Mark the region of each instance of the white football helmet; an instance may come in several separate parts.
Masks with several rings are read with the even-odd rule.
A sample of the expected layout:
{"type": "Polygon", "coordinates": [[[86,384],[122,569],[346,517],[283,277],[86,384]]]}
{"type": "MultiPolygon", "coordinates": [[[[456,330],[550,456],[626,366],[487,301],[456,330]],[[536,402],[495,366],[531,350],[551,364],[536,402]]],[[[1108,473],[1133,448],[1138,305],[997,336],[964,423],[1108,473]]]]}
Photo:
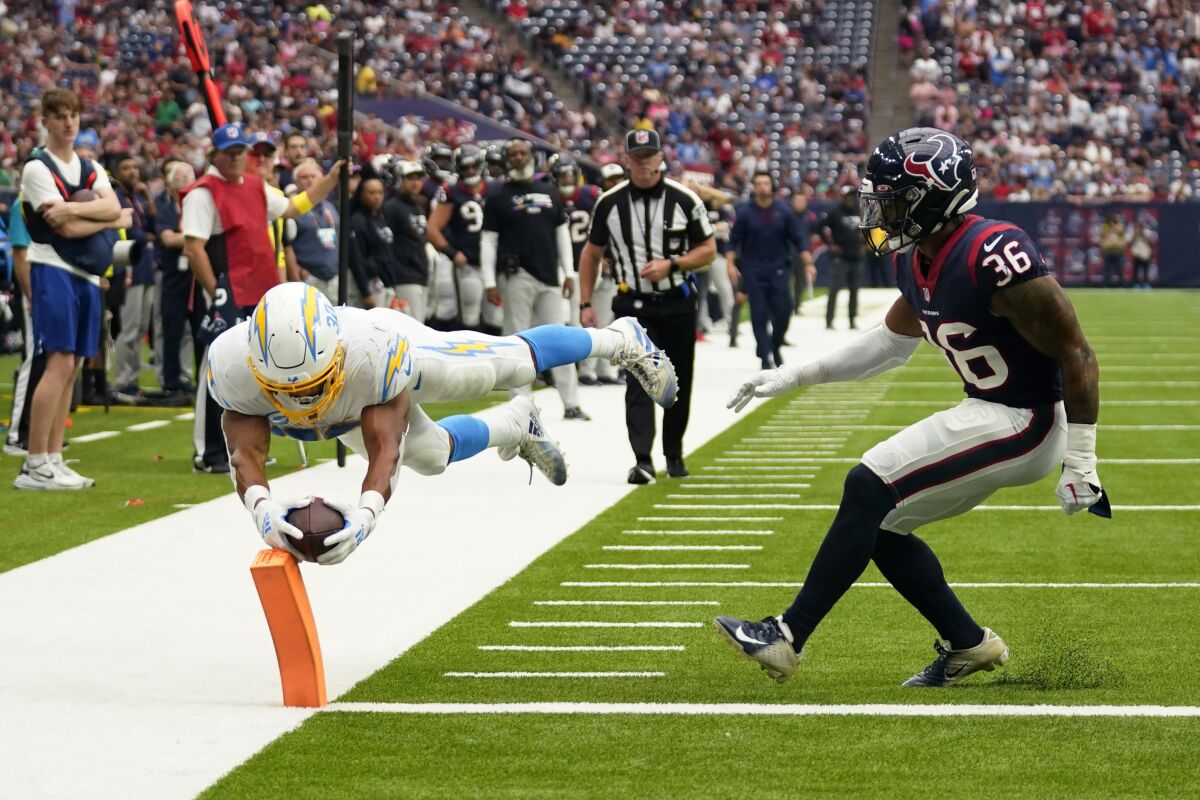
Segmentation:
{"type": "Polygon", "coordinates": [[[345,352],[338,318],[333,305],[315,288],[299,282],[289,282],[273,287],[263,296],[250,319],[249,332],[249,362],[258,384],[277,409],[294,425],[311,426],[330,410],[343,389],[345,352]]]}

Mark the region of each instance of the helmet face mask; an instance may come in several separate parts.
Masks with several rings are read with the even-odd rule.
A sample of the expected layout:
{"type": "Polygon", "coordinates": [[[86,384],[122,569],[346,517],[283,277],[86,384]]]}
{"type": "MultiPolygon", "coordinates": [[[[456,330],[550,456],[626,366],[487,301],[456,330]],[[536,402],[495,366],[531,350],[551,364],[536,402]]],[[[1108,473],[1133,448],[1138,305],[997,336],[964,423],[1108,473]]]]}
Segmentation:
{"type": "Polygon", "coordinates": [[[478,187],[482,182],[485,163],[485,156],[481,149],[473,145],[461,145],[454,153],[454,169],[459,181],[470,187],[478,187]]]}
{"type": "Polygon", "coordinates": [[[978,194],[973,154],[966,142],[951,133],[935,128],[910,128],[891,135],[874,150],[867,163],[859,194],[860,232],[868,248],[877,255],[906,251],[942,228],[947,222],[962,216],[976,205],[978,194]]]}
{"type": "Polygon", "coordinates": [[[271,289],[260,301],[250,320],[248,360],[257,383],[276,409],[293,425],[307,427],[315,425],[330,411],[343,390],[346,378],[344,368],[345,352],[340,333],[340,325],[332,304],[313,287],[298,283],[285,283],[271,289]]]}

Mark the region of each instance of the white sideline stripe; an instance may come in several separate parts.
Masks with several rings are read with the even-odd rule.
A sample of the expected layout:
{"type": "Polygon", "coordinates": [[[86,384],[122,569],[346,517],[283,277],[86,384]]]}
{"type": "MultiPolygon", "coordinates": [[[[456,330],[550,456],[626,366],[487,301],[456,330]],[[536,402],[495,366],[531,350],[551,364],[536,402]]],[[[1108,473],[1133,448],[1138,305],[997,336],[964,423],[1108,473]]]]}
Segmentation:
{"type": "MultiPolygon", "coordinates": [[[[1102,388],[1115,386],[1128,387],[1126,386],[1168,388],[1200,388],[1200,381],[1117,381],[1105,380],[1100,383],[1102,388]]],[[[940,387],[948,389],[956,388],[953,381],[898,381],[905,387],[940,387]]]]}
{"type": "Polygon", "coordinates": [[[772,443],[817,443],[821,442],[840,443],[844,443],[849,438],[844,436],[838,437],[814,436],[797,436],[793,435],[788,437],[746,437],[740,440],[743,444],[772,443]]]}
{"type": "Polygon", "coordinates": [[[150,430],[167,426],[171,424],[169,420],[154,420],[125,427],[125,431],[138,432],[150,430]]]}
{"type": "MultiPolygon", "coordinates": [[[[1186,400],[1119,400],[1107,399],[1102,401],[1103,406],[1194,406],[1196,401],[1186,400]]],[[[895,407],[951,407],[958,404],[961,399],[940,401],[936,400],[908,400],[876,401],[872,404],[876,406],[895,407]]],[[[1110,366],[1104,369],[1112,369],[1110,366]]]]}
{"type": "Polygon", "coordinates": [[[582,565],[586,569],[648,570],[661,569],[700,569],[713,570],[736,569],[750,569],[750,564],[649,564],[619,563],[597,563],[582,565]]]}
{"type": "MultiPolygon", "coordinates": [[[[831,504],[734,504],[714,503],[712,504],[655,504],[654,508],[683,510],[694,509],[782,509],[805,510],[837,510],[840,506],[831,504]]],[[[1200,505],[1115,505],[1111,508],[1116,511],[1138,512],[1147,511],[1178,511],[1189,512],[1200,511],[1200,505]]],[[[1059,506],[1043,505],[981,505],[969,510],[973,512],[978,511],[1049,511],[1062,512],[1059,506]]],[[[691,499],[704,499],[701,495],[691,499]]]]}
{"type": "MultiPolygon", "coordinates": [[[[712,494],[699,493],[689,494],[667,494],[668,499],[702,500],[711,499],[778,499],[795,493],[792,492],[776,492],[772,493],[746,493],[712,494]]],[[[713,487],[716,488],[730,488],[728,487],[713,487]]]]}
{"type": "Polygon", "coordinates": [[[662,672],[622,672],[611,671],[607,672],[444,672],[443,677],[480,678],[615,678],[619,677],[628,678],[648,678],[665,677],[666,673],[662,672]]]}
{"type": "Polygon", "coordinates": [[[477,649],[484,651],[519,652],[681,652],[685,650],[685,645],[637,645],[615,646],[593,645],[565,646],[537,645],[480,645],[477,649]]]}
{"type": "Polygon", "coordinates": [[[754,535],[763,536],[775,534],[774,530],[754,530],[720,529],[705,530],[699,529],[671,530],[636,529],[622,530],[622,534],[633,535],[754,535]]]}
{"type": "MultiPolygon", "coordinates": [[[[1200,370],[1200,366],[1194,365],[1171,365],[1170,367],[1150,366],[1112,365],[1105,363],[1101,366],[1106,373],[1113,372],[1156,372],[1160,373],[1167,369],[1174,371],[1189,371],[1200,370]]],[[[902,374],[925,373],[934,373],[946,375],[949,368],[948,364],[941,366],[908,366],[902,370],[902,374]]],[[[904,383],[902,376],[896,383],[904,383]]],[[[950,372],[951,377],[954,372],[950,372]]]]}
{"type": "Polygon", "coordinates": [[[74,437],[70,437],[69,441],[72,443],[84,443],[113,438],[120,435],[120,431],[101,431],[95,433],[74,437]]]}
{"type": "MultiPolygon", "coordinates": [[[[1126,425],[1120,424],[1099,424],[1099,430],[1144,431],[1191,431],[1200,430],[1200,425],[1174,424],[1147,424],[1143,425],[1133,424],[1126,425]]],[[[897,431],[902,430],[907,426],[899,425],[854,424],[856,425],[841,425],[831,430],[846,431],[897,431]]],[[[790,427],[762,426],[756,430],[796,430],[790,427]]],[[[821,426],[811,428],[816,431],[830,431],[831,429],[821,426]]]]}
{"type": "MultiPolygon", "coordinates": [[[[949,582],[950,587],[957,588],[1031,589],[1193,589],[1200,588],[1200,582],[1114,582],[1110,583],[1096,582],[1024,582],[949,582]]],[[[800,588],[803,582],[768,582],[746,581],[723,582],[683,581],[574,581],[565,581],[558,584],[563,587],[586,588],[652,588],[675,587],[702,588],[800,588]]],[[[852,584],[852,588],[892,588],[889,582],[859,582],[852,584]]]]}
{"type": "MultiPolygon", "coordinates": [[[[781,457],[777,456],[772,458],[719,457],[713,459],[718,462],[746,462],[765,463],[785,465],[801,465],[807,463],[817,464],[824,463],[858,463],[862,458],[829,457],[825,456],[811,456],[781,457]]],[[[1097,461],[1101,464],[1118,464],[1131,465],[1136,464],[1159,465],[1180,465],[1200,463],[1200,458],[1177,458],[1155,459],[1121,458],[1101,458],[1097,461]]]]}
{"type": "Polygon", "coordinates": [[[691,621],[683,622],[665,622],[655,621],[633,622],[609,621],[510,621],[508,626],[516,628],[687,628],[702,627],[704,623],[691,621]]]}
{"type": "Polygon", "coordinates": [[[187,412],[175,416],[172,418],[178,421],[190,421],[194,420],[195,416],[194,412],[187,412]]]}
{"type": "MultiPolygon", "coordinates": [[[[738,483],[716,484],[696,484],[686,483],[679,488],[692,490],[697,489],[721,489],[744,488],[811,488],[811,484],[805,483],[738,483]]],[[[668,495],[673,497],[676,495],[668,495]]]]}
{"type": "Polygon", "coordinates": [[[795,443],[786,443],[777,447],[765,447],[761,445],[756,446],[752,449],[745,449],[737,447],[728,449],[725,453],[732,456],[785,456],[791,454],[811,452],[823,455],[836,453],[843,448],[841,444],[819,444],[795,443]]]}
{"type": "Polygon", "coordinates": [[[784,522],[784,518],[780,517],[638,517],[636,522],[784,522]]]}
{"type": "MultiPolygon", "coordinates": [[[[814,465],[810,467],[794,466],[732,466],[706,465],[699,468],[705,471],[727,471],[736,472],[759,471],[770,471],[780,474],[785,470],[790,476],[801,477],[808,475],[815,475],[817,470],[821,469],[821,465],[814,465]]],[[[726,479],[720,476],[692,476],[697,479],[726,479]]],[[[729,476],[733,478],[742,479],[752,476],[729,476]]]]}
{"type": "Polygon", "coordinates": [[[705,600],[701,601],[657,600],[646,601],[630,600],[544,600],[540,601],[533,601],[533,605],[540,606],[720,606],[719,601],[711,601],[705,600]]]}
{"type": "Polygon", "coordinates": [[[760,551],[764,548],[760,545],[604,545],[601,550],[608,551],[760,551]]]}
{"type": "MultiPolygon", "coordinates": [[[[535,703],[405,703],[335,702],[318,709],[317,713],[371,713],[461,715],[491,715],[510,714],[704,716],[849,716],[954,717],[977,716],[1052,717],[1151,717],[1155,718],[1200,717],[1200,706],[1122,705],[1073,706],[1069,705],[961,704],[722,704],[549,702],[535,703]]],[[[461,676],[547,677],[551,676],[590,677],[662,677],[664,673],[445,673],[461,676]]]]}

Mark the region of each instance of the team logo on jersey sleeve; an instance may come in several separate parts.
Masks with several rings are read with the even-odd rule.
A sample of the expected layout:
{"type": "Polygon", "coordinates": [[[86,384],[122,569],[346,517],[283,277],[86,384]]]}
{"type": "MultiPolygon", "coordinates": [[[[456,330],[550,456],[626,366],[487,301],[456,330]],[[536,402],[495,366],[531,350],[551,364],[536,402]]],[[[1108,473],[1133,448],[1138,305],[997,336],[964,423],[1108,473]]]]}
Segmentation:
{"type": "Polygon", "coordinates": [[[909,153],[902,165],[908,174],[924,179],[929,188],[936,188],[951,193],[962,181],[959,171],[959,165],[962,159],[952,138],[945,134],[935,134],[929,137],[928,141],[936,144],[938,149],[932,153],[909,153]]]}

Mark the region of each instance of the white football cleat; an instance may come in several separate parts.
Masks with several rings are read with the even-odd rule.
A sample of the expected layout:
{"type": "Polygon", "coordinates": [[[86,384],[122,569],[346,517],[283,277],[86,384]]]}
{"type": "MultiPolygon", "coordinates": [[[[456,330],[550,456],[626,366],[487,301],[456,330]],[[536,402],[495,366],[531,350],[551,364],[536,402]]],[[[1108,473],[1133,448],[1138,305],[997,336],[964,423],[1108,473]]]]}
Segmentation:
{"type": "Polygon", "coordinates": [[[653,400],[662,407],[669,408],[675,403],[677,395],[677,384],[674,366],[666,353],[653,343],[642,325],[634,317],[623,317],[610,324],[607,328],[620,334],[624,342],[622,347],[612,358],[610,364],[623,368],[631,375],[635,377],[653,400]]]}
{"type": "Polygon", "coordinates": [[[547,437],[541,422],[539,412],[531,397],[521,395],[510,401],[509,405],[516,417],[523,436],[519,445],[497,448],[497,453],[502,460],[510,460],[519,454],[532,467],[536,467],[553,485],[564,485],[567,479],[567,465],[558,445],[547,437]]]}
{"type": "Polygon", "coordinates": [[[906,681],[902,686],[909,687],[940,687],[951,686],[969,675],[982,670],[993,671],[996,666],[1004,666],[1008,659],[1008,648],[1002,639],[988,628],[984,628],[984,637],[981,643],[971,648],[956,650],[947,649],[949,644],[935,641],[934,647],[939,656],[923,670],[906,681]]]}

